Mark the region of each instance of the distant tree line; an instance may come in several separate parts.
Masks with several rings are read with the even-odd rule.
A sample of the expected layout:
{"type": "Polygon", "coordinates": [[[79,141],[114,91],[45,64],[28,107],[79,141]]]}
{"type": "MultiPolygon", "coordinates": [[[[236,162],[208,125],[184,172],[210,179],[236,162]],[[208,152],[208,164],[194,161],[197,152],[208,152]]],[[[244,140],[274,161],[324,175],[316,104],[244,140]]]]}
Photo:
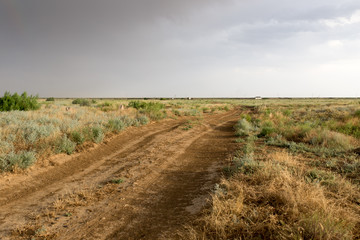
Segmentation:
{"type": "Polygon", "coordinates": [[[0,97],[0,111],[8,111],[19,110],[21,111],[36,110],[40,108],[40,104],[38,102],[38,96],[31,96],[33,95],[28,96],[26,92],[25,92],[20,95],[17,93],[12,94],[12,95],[7,91],[1,99],[0,97]]]}

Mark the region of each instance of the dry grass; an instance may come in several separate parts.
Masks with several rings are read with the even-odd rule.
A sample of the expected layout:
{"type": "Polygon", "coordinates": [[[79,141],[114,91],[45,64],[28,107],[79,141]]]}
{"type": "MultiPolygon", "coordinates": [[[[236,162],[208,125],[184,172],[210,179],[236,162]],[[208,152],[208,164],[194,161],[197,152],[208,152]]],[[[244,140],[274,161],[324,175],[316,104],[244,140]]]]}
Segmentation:
{"type": "Polygon", "coordinates": [[[101,143],[105,138],[121,131],[130,126],[139,126],[147,124],[151,120],[156,120],[168,117],[175,118],[179,116],[198,116],[202,115],[201,107],[206,107],[212,109],[211,113],[225,111],[229,109],[229,104],[212,100],[206,101],[191,101],[179,100],[173,101],[147,100],[141,102],[146,102],[150,105],[155,102],[165,108],[161,109],[147,109],[146,111],[129,107],[123,109],[119,109],[119,105],[128,106],[130,101],[128,100],[101,100],[87,101],[90,106],[81,106],[77,104],[73,104],[71,99],[63,100],[57,98],[55,102],[41,101],[42,107],[36,111],[20,112],[22,111],[0,112],[0,171],[12,171],[24,169],[30,166],[38,160],[60,153],[72,154],[75,151],[80,151],[82,148],[90,143],[101,143]],[[176,110],[177,115],[173,114],[176,110]]]}
{"type": "Polygon", "coordinates": [[[223,179],[212,194],[211,207],[205,210],[203,216],[192,225],[186,227],[186,233],[180,234],[181,238],[190,239],[360,239],[360,187],[358,179],[359,167],[359,156],[352,152],[359,144],[355,127],[359,120],[355,112],[359,108],[358,103],[342,106],[340,102],[336,104],[297,106],[290,105],[285,107],[275,103],[267,106],[256,106],[246,113],[241,119],[246,119],[253,124],[255,130],[248,136],[241,134],[242,138],[237,142],[244,146],[242,151],[236,153],[231,169],[232,176],[223,179]]]}
{"type": "MultiPolygon", "coordinates": [[[[212,195],[212,207],[198,223],[197,227],[189,231],[189,239],[350,239],[354,237],[355,226],[359,226],[359,208],[352,206],[351,202],[343,198],[338,199],[329,196],[329,190],[321,185],[310,183],[305,178],[306,170],[292,157],[282,152],[273,152],[269,160],[262,163],[262,168],[251,174],[238,173],[229,180],[223,179],[219,189],[212,195]]],[[[351,195],[351,192],[359,194],[353,187],[349,186],[345,189],[337,188],[336,196],[351,195]]],[[[341,186],[347,186],[343,179],[337,184],[341,186]]]]}

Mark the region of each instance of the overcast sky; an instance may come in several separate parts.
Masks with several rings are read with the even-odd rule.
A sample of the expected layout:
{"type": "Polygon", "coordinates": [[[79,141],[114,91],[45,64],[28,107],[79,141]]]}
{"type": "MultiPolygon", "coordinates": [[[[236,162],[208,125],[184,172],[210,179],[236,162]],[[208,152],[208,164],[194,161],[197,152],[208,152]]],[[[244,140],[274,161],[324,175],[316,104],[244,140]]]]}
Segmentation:
{"type": "Polygon", "coordinates": [[[41,96],[68,97],[250,97],[257,95],[272,97],[360,97],[360,0],[352,0],[170,0],[0,0],[0,91],[37,93],[41,96]]]}

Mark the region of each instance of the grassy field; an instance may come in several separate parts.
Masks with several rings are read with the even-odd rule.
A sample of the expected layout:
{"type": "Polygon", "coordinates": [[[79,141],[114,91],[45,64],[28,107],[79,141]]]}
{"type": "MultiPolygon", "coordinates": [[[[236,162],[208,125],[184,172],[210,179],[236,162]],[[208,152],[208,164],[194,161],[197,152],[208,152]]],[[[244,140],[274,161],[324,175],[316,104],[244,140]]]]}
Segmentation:
{"type": "Polygon", "coordinates": [[[210,114],[231,109],[231,103],[212,100],[201,101],[171,100],[130,100],[108,99],[104,100],[98,99],[49,99],[40,99],[40,109],[32,111],[20,111],[0,112],[0,172],[20,171],[29,167],[41,160],[60,153],[71,154],[96,143],[101,143],[104,139],[132,126],[136,127],[166,118],[176,118],[184,116],[193,116],[200,117],[204,114],[210,114]]]}
{"type": "Polygon", "coordinates": [[[360,239],[360,159],[359,155],[360,125],[360,100],[342,99],[307,99],[287,100],[260,100],[256,102],[250,100],[238,102],[244,110],[234,129],[238,137],[239,150],[235,154],[232,162],[224,168],[225,176],[212,195],[211,207],[207,209],[202,218],[189,228],[186,238],[191,239],[360,239]]]}
{"type": "MultiPolygon", "coordinates": [[[[137,127],[164,119],[180,119],[183,124],[176,130],[183,134],[188,134],[197,129],[209,118],[217,119],[215,114],[237,108],[227,114],[232,117],[229,126],[238,118],[233,130],[237,137],[236,143],[231,140],[238,148],[232,160],[223,169],[223,179],[214,187],[210,206],[206,208],[202,216],[184,232],[180,234],[183,239],[360,239],[360,99],[265,99],[261,100],[243,99],[195,99],[191,100],[169,99],[128,100],[120,99],[50,99],[40,99],[40,108],[32,111],[20,111],[0,112],[0,173],[20,172],[33,166],[30,170],[39,166],[49,157],[59,154],[71,154],[82,151],[111,137],[130,127],[137,127]]],[[[111,177],[110,184],[122,184],[122,177],[111,177]]],[[[138,154],[148,154],[141,149],[138,154]]],[[[209,131],[215,127],[208,124],[209,131]]],[[[15,174],[7,176],[19,176],[15,174]]]]}

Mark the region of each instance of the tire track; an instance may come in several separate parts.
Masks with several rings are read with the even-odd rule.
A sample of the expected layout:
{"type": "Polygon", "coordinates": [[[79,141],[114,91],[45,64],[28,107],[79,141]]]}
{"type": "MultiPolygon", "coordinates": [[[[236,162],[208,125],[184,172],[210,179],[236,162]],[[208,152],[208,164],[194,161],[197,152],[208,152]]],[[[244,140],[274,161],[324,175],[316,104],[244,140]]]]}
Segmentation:
{"type": "MultiPolygon", "coordinates": [[[[223,114],[206,116],[203,122],[189,131],[180,129],[185,120],[175,120],[165,121],[138,128],[129,129],[107,143],[89,152],[84,153],[60,165],[35,175],[27,176],[28,182],[22,185],[12,184],[0,190],[0,239],[18,239],[19,235],[11,237],[10,232],[15,228],[40,221],[47,229],[48,233],[56,234],[56,239],[105,239],[106,235],[110,239],[123,239],[132,238],[137,239],[142,236],[134,234],[140,227],[149,226],[143,232],[145,239],[156,239],[165,231],[162,227],[154,228],[147,225],[147,218],[162,225],[167,226],[161,219],[169,213],[166,208],[177,209],[176,214],[181,214],[181,223],[185,222],[185,214],[189,215],[189,211],[198,212],[191,209],[192,201],[204,202],[204,197],[219,175],[219,166],[215,159],[219,160],[225,158],[234,142],[232,138],[232,125],[238,114],[236,110],[223,114]],[[115,188],[101,198],[85,206],[77,207],[73,217],[69,218],[59,217],[56,222],[50,219],[37,219],[29,218],[29,213],[37,213],[41,215],[59,196],[67,192],[73,192],[77,189],[82,190],[106,183],[112,178],[126,176],[127,182],[121,186],[121,190],[115,188]],[[183,192],[186,196],[181,199],[176,197],[176,192],[183,192]],[[159,214],[150,214],[148,210],[157,208],[159,214]],[[172,205],[163,199],[171,199],[172,205]],[[192,171],[197,168],[202,171],[192,171]]],[[[177,228],[178,224],[169,216],[167,220],[171,226],[177,228]]]]}

